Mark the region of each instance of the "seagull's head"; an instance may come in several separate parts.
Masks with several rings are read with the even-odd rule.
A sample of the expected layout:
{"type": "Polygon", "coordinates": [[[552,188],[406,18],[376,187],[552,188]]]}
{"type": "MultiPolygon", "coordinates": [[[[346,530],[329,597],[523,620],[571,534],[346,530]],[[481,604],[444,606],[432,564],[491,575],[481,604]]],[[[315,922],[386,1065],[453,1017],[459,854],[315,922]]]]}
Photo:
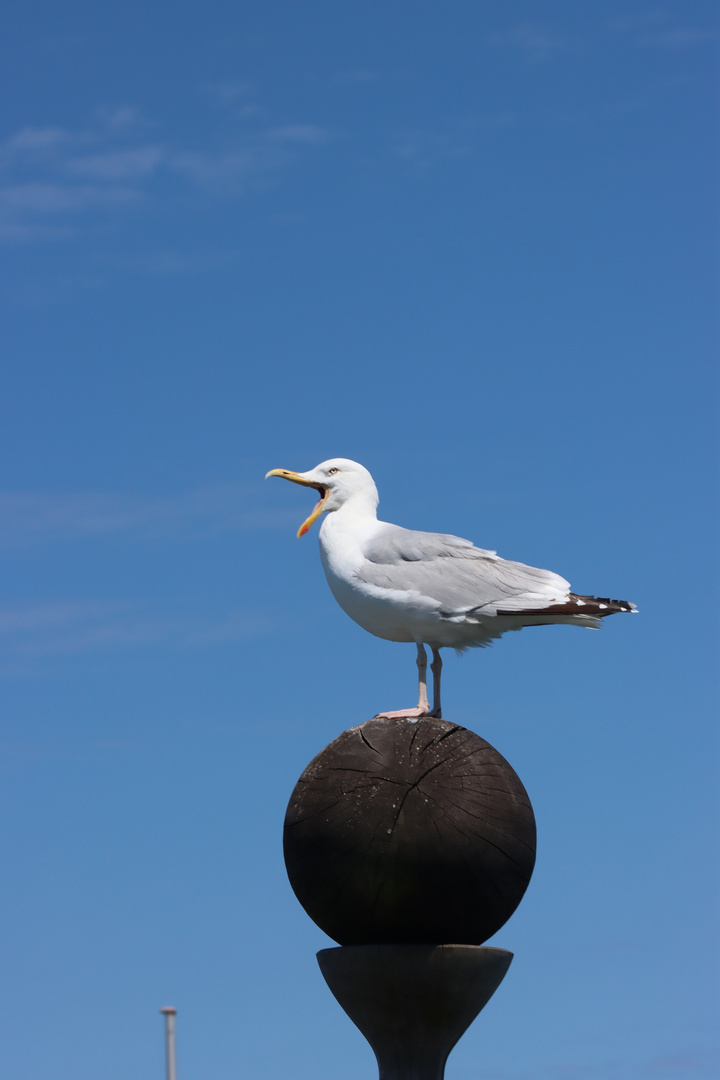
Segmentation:
{"type": "Polygon", "coordinates": [[[321,463],[313,469],[303,473],[299,473],[284,469],[273,469],[267,473],[265,477],[277,476],[301,485],[315,488],[320,494],[320,498],[309,517],[304,521],[297,533],[298,538],[306,534],[314,522],[324,512],[337,510],[351,499],[371,505],[373,512],[378,502],[378,494],[372,477],[368,470],[358,463],[346,458],[334,458],[321,463]]]}

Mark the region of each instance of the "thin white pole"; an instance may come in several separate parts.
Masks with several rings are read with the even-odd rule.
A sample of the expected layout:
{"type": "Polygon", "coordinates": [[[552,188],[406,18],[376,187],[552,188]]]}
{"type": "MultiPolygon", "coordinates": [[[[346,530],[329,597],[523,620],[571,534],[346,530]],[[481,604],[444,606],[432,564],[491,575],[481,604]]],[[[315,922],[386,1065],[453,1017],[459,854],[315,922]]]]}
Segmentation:
{"type": "Polygon", "coordinates": [[[173,1007],[164,1007],[160,1011],[165,1017],[166,1051],[166,1076],[167,1080],[176,1080],[175,1030],[175,1017],[178,1011],[173,1007]]]}

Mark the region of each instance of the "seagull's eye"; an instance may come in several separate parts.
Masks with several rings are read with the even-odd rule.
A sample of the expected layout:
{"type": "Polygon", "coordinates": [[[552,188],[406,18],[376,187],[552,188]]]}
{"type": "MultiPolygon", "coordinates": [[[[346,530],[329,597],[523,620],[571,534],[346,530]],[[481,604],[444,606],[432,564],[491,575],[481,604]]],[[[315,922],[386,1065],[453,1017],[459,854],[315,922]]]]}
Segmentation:
{"type": "Polygon", "coordinates": [[[337,467],[333,467],[328,470],[328,475],[333,475],[339,472],[339,470],[337,467]]]}

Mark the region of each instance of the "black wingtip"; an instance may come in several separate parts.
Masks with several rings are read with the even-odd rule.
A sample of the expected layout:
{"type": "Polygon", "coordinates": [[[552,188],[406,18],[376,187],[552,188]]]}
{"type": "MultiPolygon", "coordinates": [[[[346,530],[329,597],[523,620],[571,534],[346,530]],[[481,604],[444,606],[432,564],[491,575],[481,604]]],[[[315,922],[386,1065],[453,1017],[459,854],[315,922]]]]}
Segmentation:
{"type": "Polygon", "coordinates": [[[597,597],[588,595],[570,594],[565,601],[551,604],[544,608],[537,608],[518,611],[503,611],[498,608],[497,615],[537,616],[544,615],[573,615],[597,618],[603,618],[609,615],[622,612],[638,612],[636,605],[628,601],[614,599],[607,597],[597,597]]]}

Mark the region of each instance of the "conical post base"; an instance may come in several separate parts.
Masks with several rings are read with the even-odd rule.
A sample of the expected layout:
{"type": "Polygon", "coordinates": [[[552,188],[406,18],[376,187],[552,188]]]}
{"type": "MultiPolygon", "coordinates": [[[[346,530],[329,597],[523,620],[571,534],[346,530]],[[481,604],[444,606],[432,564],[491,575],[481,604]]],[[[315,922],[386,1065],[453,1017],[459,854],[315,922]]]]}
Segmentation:
{"type": "Polygon", "coordinates": [[[451,1050],[496,990],[508,970],[513,954],[506,950],[482,946],[456,945],[371,945],[341,947],[322,950],[317,955],[321,971],[334,996],[371,1045],[379,1065],[379,1080],[442,1080],[446,1060],[451,1050]]]}

